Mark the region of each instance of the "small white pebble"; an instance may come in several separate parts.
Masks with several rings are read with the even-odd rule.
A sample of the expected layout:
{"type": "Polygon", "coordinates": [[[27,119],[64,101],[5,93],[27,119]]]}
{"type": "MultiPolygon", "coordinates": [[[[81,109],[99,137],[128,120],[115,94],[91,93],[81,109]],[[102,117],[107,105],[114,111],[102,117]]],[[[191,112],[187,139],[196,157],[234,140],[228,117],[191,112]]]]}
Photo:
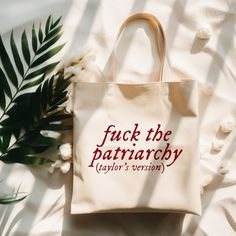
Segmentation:
{"type": "Polygon", "coordinates": [[[53,168],[60,168],[62,166],[63,162],[60,160],[55,160],[57,161],[53,164],[51,164],[55,167],[53,168]]]}
{"type": "Polygon", "coordinates": [[[230,163],[225,163],[221,164],[221,165],[219,170],[220,174],[224,175],[228,173],[230,170],[230,163]]]}
{"type": "Polygon", "coordinates": [[[227,117],[229,118],[225,118],[221,123],[220,126],[220,130],[224,133],[229,133],[234,129],[235,125],[235,119],[232,117],[227,117]]]}
{"type": "Polygon", "coordinates": [[[72,155],[72,145],[69,143],[64,143],[66,144],[62,144],[59,148],[59,152],[61,156],[61,157],[63,160],[67,160],[71,159],[72,155]]]}
{"type": "Polygon", "coordinates": [[[69,172],[71,164],[71,163],[67,161],[65,162],[64,162],[60,168],[62,173],[65,174],[67,174],[69,172]]]}
{"type": "Polygon", "coordinates": [[[198,29],[197,33],[197,37],[200,39],[206,40],[210,39],[211,35],[212,37],[213,31],[210,25],[209,24],[205,24],[203,25],[198,29]]]}
{"type": "Polygon", "coordinates": [[[224,141],[223,140],[215,139],[212,143],[212,150],[213,150],[217,152],[221,151],[224,145],[224,141]]]}
{"type": "Polygon", "coordinates": [[[49,166],[48,171],[50,174],[53,174],[55,169],[53,165],[53,164],[49,166]]]}
{"type": "Polygon", "coordinates": [[[212,95],[214,90],[212,84],[207,83],[207,84],[204,85],[203,90],[202,90],[204,94],[209,96],[212,95]]]}

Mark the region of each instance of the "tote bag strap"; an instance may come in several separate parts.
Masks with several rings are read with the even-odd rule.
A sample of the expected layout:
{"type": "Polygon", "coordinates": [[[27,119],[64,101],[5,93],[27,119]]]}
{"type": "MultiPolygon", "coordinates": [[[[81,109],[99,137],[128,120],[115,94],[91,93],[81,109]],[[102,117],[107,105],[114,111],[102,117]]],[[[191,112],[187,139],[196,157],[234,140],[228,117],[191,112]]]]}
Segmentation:
{"type": "Polygon", "coordinates": [[[157,80],[162,81],[163,77],[163,72],[165,57],[165,37],[163,29],[161,24],[157,18],[153,15],[148,13],[138,13],[128,17],[121,26],[114,45],[112,53],[112,60],[111,64],[112,70],[112,75],[113,81],[115,78],[115,55],[117,43],[123,31],[124,31],[128,24],[137,20],[145,20],[151,25],[153,30],[154,30],[155,36],[155,40],[157,44],[158,53],[160,58],[160,68],[157,80]]]}

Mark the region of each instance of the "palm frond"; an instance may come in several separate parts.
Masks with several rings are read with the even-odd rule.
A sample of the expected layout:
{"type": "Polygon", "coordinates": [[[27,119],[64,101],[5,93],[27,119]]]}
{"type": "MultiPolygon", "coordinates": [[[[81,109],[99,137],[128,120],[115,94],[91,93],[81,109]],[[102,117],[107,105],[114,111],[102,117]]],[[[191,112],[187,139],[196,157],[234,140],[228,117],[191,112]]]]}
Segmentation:
{"type": "Polygon", "coordinates": [[[60,125],[54,122],[62,121],[71,117],[71,115],[62,114],[63,104],[66,100],[67,88],[70,83],[68,77],[67,79],[61,74],[45,80],[43,84],[40,84],[36,91],[32,93],[26,93],[19,96],[14,100],[14,104],[7,112],[8,117],[1,122],[0,136],[15,135],[16,132],[19,133],[24,129],[24,134],[17,138],[17,140],[12,147],[9,148],[4,152],[6,145],[1,144],[1,150],[3,154],[0,157],[1,160],[7,163],[19,163],[36,165],[50,163],[52,160],[39,156],[35,155],[42,152],[42,148],[57,147],[63,143],[57,139],[48,137],[44,137],[41,133],[42,130],[46,130],[61,131],[71,129],[72,126],[60,123],[60,125]]]}
{"type": "Polygon", "coordinates": [[[6,205],[16,203],[21,201],[25,199],[28,195],[26,193],[22,193],[20,192],[16,195],[9,195],[0,197],[0,204],[2,204],[6,205]]]}
{"type": "Polygon", "coordinates": [[[0,67],[0,83],[1,87],[0,92],[1,99],[0,106],[4,112],[0,117],[0,121],[5,118],[5,114],[14,102],[16,97],[24,90],[37,86],[41,82],[42,76],[48,74],[55,68],[59,61],[48,64],[47,62],[54,56],[63,48],[64,44],[61,44],[55,47],[54,46],[60,38],[62,34],[61,29],[62,25],[57,26],[60,22],[60,17],[57,21],[57,25],[53,25],[53,20],[51,16],[49,16],[45,25],[44,34],[40,25],[37,34],[36,32],[35,25],[32,26],[31,41],[33,50],[31,53],[30,46],[30,41],[27,35],[26,31],[23,31],[21,38],[21,48],[23,57],[20,56],[21,54],[15,42],[13,30],[10,39],[10,43],[13,60],[12,62],[0,35],[0,58],[2,63],[2,67],[0,67]],[[15,88],[15,92],[13,94],[10,89],[9,80],[15,88]],[[8,103],[6,97],[6,96],[10,99],[8,103]],[[14,68],[17,68],[16,72],[14,68]]]}
{"type": "Polygon", "coordinates": [[[0,67],[0,107],[4,111],[0,117],[0,160],[6,163],[18,163],[34,165],[38,165],[47,164],[53,162],[47,157],[43,157],[41,153],[51,147],[57,148],[62,142],[52,137],[46,137],[41,134],[41,130],[48,130],[59,131],[71,129],[71,126],[62,124],[55,124],[55,122],[60,122],[71,117],[62,113],[63,105],[67,98],[67,88],[70,83],[69,78],[64,78],[64,74],[60,72],[48,78],[47,74],[53,70],[59,61],[48,63],[48,61],[63,49],[64,44],[54,46],[60,38],[62,25],[59,24],[61,19],[60,17],[54,22],[51,15],[49,16],[43,30],[40,24],[37,30],[34,24],[32,27],[31,38],[31,48],[30,41],[26,31],[23,31],[21,38],[21,46],[22,54],[19,50],[14,38],[13,32],[11,33],[10,42],[13,63],[0,37],[0,57],[3,68],[0,67]],[[11,92],[10,83],[14,85],[15,90],[11,92]],[[11,137],[15,137],[15,142],[11,141],[11,137]]]}

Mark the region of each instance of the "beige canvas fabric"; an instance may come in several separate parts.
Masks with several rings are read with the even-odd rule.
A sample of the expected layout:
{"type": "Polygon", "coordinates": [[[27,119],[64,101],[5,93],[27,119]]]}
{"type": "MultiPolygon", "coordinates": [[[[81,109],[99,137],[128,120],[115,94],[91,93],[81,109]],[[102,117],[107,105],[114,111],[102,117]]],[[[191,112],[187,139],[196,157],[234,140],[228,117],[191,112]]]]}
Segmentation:
{"type": "Polygon", "coordinates": [[[185,212],[197,214],[201,213],[200,197],[198,143],[198,98],[197,83],[191,80],[176,82],[165,82],[163,75],[163,69],[165,57],[165,37],[160,23],[154,16],[146,13],[139,13],[128,18],[121,27],[118,38],[129,22],[139,19],[147,20],[155,31],[158,51],[161,63],[159,73],[153,82],[141,83],[117,83],[115,69],[115,61],[111,64],[113,72],[109,82],[79,82],[75,84],[74,97],[74,161],[73,192],[71,208],[71,214],[78,214],[100,212],[185,212]]]}

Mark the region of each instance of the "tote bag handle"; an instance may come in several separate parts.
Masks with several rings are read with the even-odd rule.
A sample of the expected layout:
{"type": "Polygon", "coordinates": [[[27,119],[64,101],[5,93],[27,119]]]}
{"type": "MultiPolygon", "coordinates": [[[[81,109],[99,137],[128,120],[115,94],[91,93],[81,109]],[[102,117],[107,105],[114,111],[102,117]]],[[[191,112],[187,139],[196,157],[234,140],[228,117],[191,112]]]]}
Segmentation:
{"type": "Polygon", "coordinates": [[[153,30],[154,30],[155,36],[155,40],[157,44],[158,53],[160,58],[160,68],[159,73],[157,79],[161,82],[163,77],[163,72],[165,57],[165,37],[163,29],[161,24],[157,18],[153,15],[148,13],[138,13],[128,17],[121,26],[118,34],[116,38],[112,53],[112,65],[111,63],[112,71],[112,76],[114,81],[115,75],[115,54],[117,43],[123,31],[124,31],[128,24],[137,20],[145,20],[151,25],[153,30]]]}

